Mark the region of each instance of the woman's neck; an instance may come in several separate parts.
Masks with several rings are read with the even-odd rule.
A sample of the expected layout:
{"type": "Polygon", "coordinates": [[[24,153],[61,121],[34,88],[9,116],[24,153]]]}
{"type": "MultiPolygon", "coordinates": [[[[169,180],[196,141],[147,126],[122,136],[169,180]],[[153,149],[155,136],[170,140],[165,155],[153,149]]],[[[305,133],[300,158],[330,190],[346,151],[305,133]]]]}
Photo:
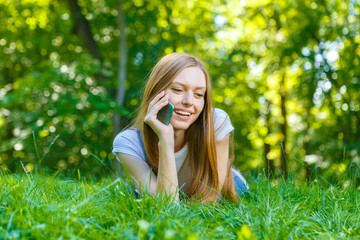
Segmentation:
{"type": "Polygon", "coordinates": [[[182,149],[185,145],[186,144],[185,139],[185,130],[174,130],[174,152],[176,152],[182,149]]]}

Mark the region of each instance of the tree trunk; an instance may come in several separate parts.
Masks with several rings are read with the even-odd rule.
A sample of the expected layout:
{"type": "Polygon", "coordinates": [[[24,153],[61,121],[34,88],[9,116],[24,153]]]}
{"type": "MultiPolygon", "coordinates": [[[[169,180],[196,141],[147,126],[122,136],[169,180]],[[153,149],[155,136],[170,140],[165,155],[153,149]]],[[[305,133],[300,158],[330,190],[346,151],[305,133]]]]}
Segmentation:
{"type": "Polygon", "coordinates": [[[85,47],[95,59],[97,59],[102,63],[103,61],[100,52],[91,32],[90,25],[85,16],[81,13],[81,9],[79,5],[77,0],[67,0],[71,14],[74,24],[73,29],[73,33],[78,35],[83,41],[85,47]]]}
{"type": "MultiPolygon", "coordinates": [[[[124,103],[125,94],[126,88],[126,76],[127,74],[126,69],[128,57],[127,41],[126,24],[125,14],[124,13],[121,2],[117,3],[118,19],[118,23],[120,32],[118,64],[119,64],[118,79],[118,85],[116,95],[116,101],[119,107],[123,107],[124,103]]],[[[114,137],[120,132],[121,128],[121,116],[116,111],[113,118],[113,135],[114,137]]],[[[120,176],[124,173],[121,165],[115,158],[114,163],[114,169],[120,176]]]]}
{"type": "MultiPolygon", "coordinates": [[[[264,152],[266,164],[266,176],[269,178],[271,178],[275,176],[275,171],[274,160],[270,159],[267,157],[271,149],[270,145],[265,142],[264,143],[264,152]]],[[[268,130],[268,134],[266,135],[269,135],[271,131],[271,125],[270,120],[271,116],[270,109],[270,103],[267,102],[266,104],[267,110],[265,114],[266,129],[267,128],[268,130]]]]}
{"type": "Polygon", "coordinates": [[[283,138],[282,137],[281,148],[281,164],[282,172],[286,180],[288,177],[287,161],[286,154],[287,132],[287,124],[286,113],[287,115],[285,103],[286,105],[286,99],[285,80],[285,72],[282,77],[280,88],[281,104],[281,108],[282,118],[280,122],[280,127],[283,138]]]}
{"type": "MultiPolygon", "coordinates": [[[[120,1],[117,5],[118,15],[118,22],[120,31],[119,48],[118,65],[119,63],[118,80],[118,85],[116,95],[116,100],[117,104],[121,107],[124,105],[124,101],[126,88],[126,79],[127,71],[126,73],[127,60],[128,56],[127,55],[128,50],[127,47],[127,36],[125,26],[126,28],[125,15],[120,1]]],[[[114,127],[114,136],[120,131],[121,127],[121,118],[119,114],[115,112],[113,125],[114,127]]]]}
{"type": "MultiPolygon", "coordinates": [[[[13,147],[2,152],[0,156],[3,155],[3,160],[2,162],[0,160],[0,169],[2,166],[1,167],[2,163],[4,163],[6,168],[11,172],[15,172],[17,164],[19,164],[19,161],[13,157],[14,149],[13,147]]],[[[14,123],[14,121],[9,119],[12,119],[12,116],[8,116],[5,121],[6,122],[5,131],[5,135],[4,139],[0,139],[0,143],[4,144],[3,143],[2,141],[7,142],[11,142],[14,138],[13,129],[15,128],[14,123]]],[[[9,84],[13,86],[15,78],[17,77],[13,65],[9,65],[11,66],[7,69],[3,75],[5,82],[4,86],[8,84],[9,84]]],[[[13,88],[7,92],[7,95],[11,95],[13,88]]],[[[13,109],[8,109],[11,110],[13,109]]],[[[9,113],[12,114],[14,113],[9,113]]],[[[1,168],[0,171],[2,170],[1,168]]]]}
{"type": "MultiPolygon", "coordinates": [[[[312,167],[313,167],[311,163],[309,163],[305,162],[306,178],[307,183],[310,183],[312,175],[311,176],[312,167]]],[[[309,152],[310,146],[309,148],[309,143],[307,140],[304,144],[305,156],[309,154],[310,150],[309,152]]]]}

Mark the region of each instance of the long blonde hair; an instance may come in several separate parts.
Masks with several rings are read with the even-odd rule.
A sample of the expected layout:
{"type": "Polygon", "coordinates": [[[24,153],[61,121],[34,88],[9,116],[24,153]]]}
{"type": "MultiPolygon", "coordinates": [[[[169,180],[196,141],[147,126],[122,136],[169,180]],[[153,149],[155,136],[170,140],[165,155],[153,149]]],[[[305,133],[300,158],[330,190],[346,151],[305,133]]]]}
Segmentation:
{"type": "Polygon", "coordinates": [[[224,186],[220,190],[218,172],[215,133],[213,119],[211,95],[211,86],[210,77],[207,70],[201,61],[197,58],[188,54],[182,53],[173,53],[165,56],[155,65],[148,79],[145,90],[142,103],[139,109],[137,117],[133,126],[142,132],[145,150],[147,154],[151,168],[157,175],[159,158],[158,145],[159,139],[153,130],[144,121],[150,101],[159,93],[163,90],[167,88],[179,73],[186,68],[193,67],[197,67],[201,69],[205,76],[207,90],[204,97],[205,101],[203,110],[195,122],[191,124],[185,133],[185,138],[188,144],[188,151],[187,160],[190,164],[192,177],[189,192],[187,193],[188,197],[200,200],[216,201],[220,191],[225,196],[236,203],[234,184],[231,169],[231,164],[229,160],[228,173],[224,186]]]}

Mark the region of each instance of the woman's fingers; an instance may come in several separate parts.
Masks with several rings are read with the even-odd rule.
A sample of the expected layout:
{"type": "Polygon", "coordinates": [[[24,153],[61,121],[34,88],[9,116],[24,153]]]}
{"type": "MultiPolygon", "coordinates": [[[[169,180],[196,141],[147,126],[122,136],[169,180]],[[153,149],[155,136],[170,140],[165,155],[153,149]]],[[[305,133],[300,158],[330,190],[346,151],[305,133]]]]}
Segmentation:
{"type": "Polygon", "coordinates": [[[168,104],[169,95],[168,94],[164,96],[155,103],[154,102],[151,106],[149,103],[149,107],[147,113],[147,114],[156,115],[160,109],[168,104]]]}
{"type": "Polygon", "coordinates": [[[165,102],[169,99],[169,95],[167,93],[165,96],[165,91],[160,92],[158,95],[157,94],[154,98],[150,103],[148,109],[148,113],[152,112],[156,107],[157,109],[159,105],[164,103],[165,102]]]}
{"type": "Polygon", "coordinates": [[[149,108],[147,109],[151,109],[157,102],[159,102],[160,99],[165,95],[165,91],[164,90],[162,91],[157,95],[155,96],[153,100],[149,103],[149,108]]]}
{"type": "Polygon", "coordinates": [[[169,95],[166,95],[161,99],[153,106],[152,111],[154,111],[154,114],[157,114],[160,109],[168,104],[169,95]]]}
{"type": "Polygon", "coordinates": [[[168,136],[172,135],[170,133],[174,131],[171,124],[167,125],[163,124],[157,117],[158,112],[169,103],[169,94],[164,95],[166,94],[163,90],[162,92],[155,96],[154,98],[149,104],[146,116],[145,117],[144,122],[148,124],[154,131],[158,136],[168,136]]]}
{"type": "Polygon", "coordinates": [[[164,96],[160,93],[153,99],[149,105],[149,107],[146,116],[144,120],[146,123],[151,124],[151,122],[153,122],[157,121],[157,115],[161,108],[165,107],[168,103],[169,95],[167,94],[164,96]],[[155,104],[153,101],[159,99],[155,104]],[[158,98],[162,98],[160,99],[158,98]]]}

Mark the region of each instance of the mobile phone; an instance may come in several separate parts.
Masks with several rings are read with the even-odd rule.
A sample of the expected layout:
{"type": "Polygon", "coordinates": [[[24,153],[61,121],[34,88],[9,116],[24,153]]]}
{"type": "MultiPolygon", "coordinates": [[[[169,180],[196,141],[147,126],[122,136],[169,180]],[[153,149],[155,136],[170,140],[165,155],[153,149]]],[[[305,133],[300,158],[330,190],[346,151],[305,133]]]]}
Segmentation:
{"type": "Polygon", "coordinates": [[[166,125],[169,125],[174,108],[173,104],[169,101],[168,100],[168,104],[159,110],[157,117],[160,121],[166,125]]]}

